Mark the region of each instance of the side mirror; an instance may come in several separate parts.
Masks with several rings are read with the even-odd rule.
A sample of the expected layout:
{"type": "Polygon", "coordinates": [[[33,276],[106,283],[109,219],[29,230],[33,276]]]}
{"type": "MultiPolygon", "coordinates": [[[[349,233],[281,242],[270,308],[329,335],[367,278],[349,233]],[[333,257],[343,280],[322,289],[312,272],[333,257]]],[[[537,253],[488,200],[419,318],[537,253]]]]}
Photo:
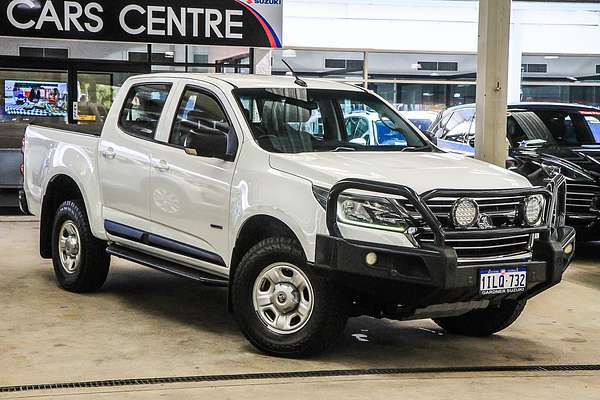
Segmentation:
{"type": "Polygon", "coordinates": [[[438,143],[438,139],[434,132],[427,130],[423,132],[426,137],[434,144],[437,145],[438,143]]]}
{"type": "Polygon", "coordinates": [[[235,156],[237,148],[237,143],[229,143],[232,142],[236,142],[236,140],[229,141],[229,138],[237,138],[236,136],[232,131],[229,135],[217,130],[213,130],[209,133],[197,132],[188,135],[185,139],[184,144],[185,151],[188,155],[222,159],[226,161],[231,161],[235,156]]]}

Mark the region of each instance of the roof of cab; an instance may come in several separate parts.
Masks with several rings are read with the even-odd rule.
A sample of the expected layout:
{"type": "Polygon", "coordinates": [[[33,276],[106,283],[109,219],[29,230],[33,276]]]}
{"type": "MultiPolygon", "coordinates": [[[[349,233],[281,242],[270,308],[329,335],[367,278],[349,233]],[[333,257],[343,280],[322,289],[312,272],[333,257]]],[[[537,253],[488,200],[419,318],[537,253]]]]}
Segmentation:
{"type": "MultiPolygon", "coordinates": [[[[296,78],[292,76],[278,76],[242,74],[213,74],[191,73],[157,73],[137,76],[136,78],[175,78],[195,80],[213,83],[226,83],[236,88],[303,88],[295,83],[296,78]]],[[[354,91],[362,91],[363,89],[350,84],[322,79],[305,79],[301,77],[307,84],[307,89],[337,90],[354,91]]]]}

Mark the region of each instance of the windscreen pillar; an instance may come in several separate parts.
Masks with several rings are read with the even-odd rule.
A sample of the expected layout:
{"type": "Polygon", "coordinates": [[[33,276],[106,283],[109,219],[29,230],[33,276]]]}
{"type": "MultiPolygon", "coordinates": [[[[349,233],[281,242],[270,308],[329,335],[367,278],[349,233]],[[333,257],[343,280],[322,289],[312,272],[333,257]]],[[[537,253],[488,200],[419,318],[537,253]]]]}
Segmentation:
{"type": "Polygon", "coordinates": [[[510,32],[511,0],[479,0],[479,29],[477,67],[476,120],[476,158],[505,168],[507,154],[506,128],[507,124],[507,106],[510,32]]]}
{"type": "Polygon", "coordinates": [[[255,48],[253,50],[253,69],[255,74],[262,75],[271,75],[272,71],[272,53],[271,49],[255,48]]]}

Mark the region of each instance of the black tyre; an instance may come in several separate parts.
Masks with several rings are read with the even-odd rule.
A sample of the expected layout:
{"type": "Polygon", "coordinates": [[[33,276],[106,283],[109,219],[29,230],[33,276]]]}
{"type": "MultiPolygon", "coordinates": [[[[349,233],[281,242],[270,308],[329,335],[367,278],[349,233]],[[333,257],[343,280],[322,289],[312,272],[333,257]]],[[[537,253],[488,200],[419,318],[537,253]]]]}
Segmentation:
{"type": "Polygon", "coordinates": [[[52,241],[52,256],[55,274],[59,285],[66,290],[79,293],[96,291],[103,285],[108,273],[110,262],[110,257],[106,252],[106,243],[95,238],[92,234],[83,202],[77,201],[67,201],[60,205],[56,213],[53,226],[52,241]]]}
{"type": "Polygon", "coordinates": [[[515,322],[525,308],[526,301],[506,301],[497,306],[479,310],[475,310],[460,316],[434,319],[434,322],[447,331],[451,333],[468,336],[480,337],[489,336],[505,329],[515,322]]]}
{"type": "Polygon", "coordinates": [[[308,268],[303,250],[296,240],[281,237],[266,239],[251,248],[241,261],[236,271],[231,289],[232,305],[236,320],[247,339],[258,349],[268,354],[284,357],[302,357],[312,355],[323,351],[333,343],[344,329],[347,318],[346,307],[343,294],[338,286],[308,268]]]}

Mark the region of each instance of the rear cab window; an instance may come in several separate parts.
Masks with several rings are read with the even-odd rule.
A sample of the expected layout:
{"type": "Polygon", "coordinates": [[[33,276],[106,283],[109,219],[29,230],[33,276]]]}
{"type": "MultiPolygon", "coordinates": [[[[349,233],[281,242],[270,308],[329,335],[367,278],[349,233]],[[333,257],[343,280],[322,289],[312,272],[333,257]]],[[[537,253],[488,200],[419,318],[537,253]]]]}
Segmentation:
{"type": "Polygon", "coordinates": [[[171,89],[172,84],[140,84],[132,87],[127,95],[119,117],[119,125],[122,130],[128,134],[146,139],[153,139],[165,105],[166,101],[171,89]]]}

